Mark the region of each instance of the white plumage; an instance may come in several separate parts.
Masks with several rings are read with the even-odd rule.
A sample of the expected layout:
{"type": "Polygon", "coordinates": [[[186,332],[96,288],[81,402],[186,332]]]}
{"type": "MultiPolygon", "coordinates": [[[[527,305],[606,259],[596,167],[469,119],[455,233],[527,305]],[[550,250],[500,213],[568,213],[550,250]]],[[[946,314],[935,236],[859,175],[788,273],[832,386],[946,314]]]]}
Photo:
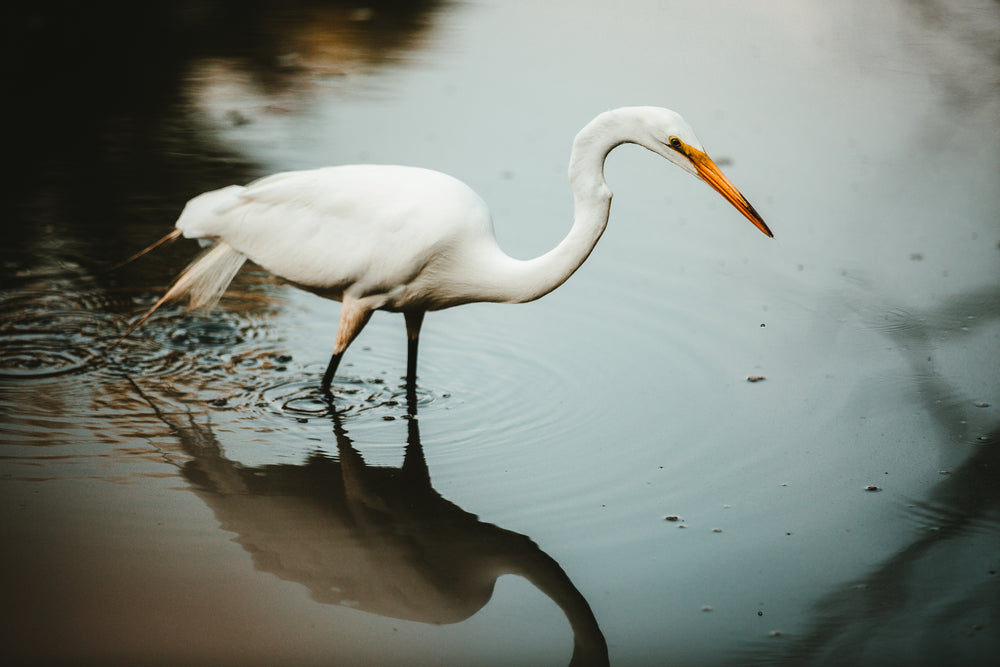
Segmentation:
{"type": "Polygon", "coordinates": [[[552,251],[532,260],[515,260],[504,253],[497,244],[487,204],[468,186],[447,174],[421,168],[383,165],[350,165],[276,174],[244,186],[230,186],[197,196],[187,203],[170,238],[182,235],[215,245],[187,268],[163,298],[133,326],[133,330],[165,301],[190,294],[192,307],[214,305],[247,258],[298,287],[343,303],[333,355],[321,385],[327,392],[342,354],[377,309],[405,313],[409,345],[407,379],[412,387],[416,371],[417,341],[424,313],[470,302],[523,302],[537,299],[562,284],[587,258],[606,227],[612,194],[603,177],[603,164],[610,150],[623,143],[639,144],[705,180],[768,236],[772,233],[753,208],[707,156],[691,129],[676,112],[654,107],[627,107],[599,115],[577,135],[571,152],[569,174],[575,202],[574,223],[568,235],[552,251]]]}

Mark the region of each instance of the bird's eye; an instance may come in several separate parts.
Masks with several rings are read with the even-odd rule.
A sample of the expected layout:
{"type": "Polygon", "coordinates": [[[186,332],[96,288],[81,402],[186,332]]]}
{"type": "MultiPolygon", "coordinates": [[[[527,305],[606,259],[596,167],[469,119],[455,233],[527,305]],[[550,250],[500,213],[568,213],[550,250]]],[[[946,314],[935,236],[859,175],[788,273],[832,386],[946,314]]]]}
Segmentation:
{"type": "Polygon", "coordinates": [[[669,145],[676,150],[680,150],[682,146],[682,142],[679,138],[675,136],[671,136],[668,140],[669,145]]]}

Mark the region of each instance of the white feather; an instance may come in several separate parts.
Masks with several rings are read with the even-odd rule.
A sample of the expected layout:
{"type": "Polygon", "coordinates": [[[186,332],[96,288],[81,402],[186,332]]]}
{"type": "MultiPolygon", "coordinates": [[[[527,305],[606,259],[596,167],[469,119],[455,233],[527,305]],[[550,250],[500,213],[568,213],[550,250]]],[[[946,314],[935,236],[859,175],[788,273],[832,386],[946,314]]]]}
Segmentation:
{"type": "Polygon", "coordinates": [[[184,270],[164,297],[164,301],[190,295],[190,309],[214,307],[247,259],[247,257],[221,241],[201,255],[184,270]]]}

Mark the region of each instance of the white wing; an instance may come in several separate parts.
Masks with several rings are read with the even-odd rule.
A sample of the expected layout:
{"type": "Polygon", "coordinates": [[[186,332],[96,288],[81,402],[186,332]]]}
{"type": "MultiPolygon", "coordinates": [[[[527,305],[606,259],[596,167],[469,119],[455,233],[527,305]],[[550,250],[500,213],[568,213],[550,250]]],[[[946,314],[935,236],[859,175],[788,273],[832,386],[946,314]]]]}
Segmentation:
{"type": "Polygon", "coordinates": [[[295,283],[335,295],[349,288],[355,297],[386,293],[409,283],[430,265],[443,261],[451,250],[493,235],[487,205],[468,186],[445,174],[421,168],[375,165],[354,165],[276,174],[243,187],[232,186],[198,196],[189,202],[176,224],[186,237],[219,239],[273,273],[295,283]]]}

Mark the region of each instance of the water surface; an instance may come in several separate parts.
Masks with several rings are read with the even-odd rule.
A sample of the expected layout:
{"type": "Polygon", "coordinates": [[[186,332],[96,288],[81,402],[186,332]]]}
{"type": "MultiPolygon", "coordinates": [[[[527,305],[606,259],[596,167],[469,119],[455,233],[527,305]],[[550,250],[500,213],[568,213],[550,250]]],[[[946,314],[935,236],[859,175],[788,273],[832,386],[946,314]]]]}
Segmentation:
{"type": "Polygon", "coordinates": [[[3,506],[4,643],[23,662],[493,664],[617,664],[985,664],[1000,645],[998,629],[1000,329],[997,7],[994,3],[714,3],[626,3],[317,3],[287,11],[195,4],[132,16],[18,16],[14,83],[25,100],[12,134],[0,288],[0,490],[3,506]],[[296,291],[249,266],[211,314],[168,306],[108,355],[103,349],[158,297],[197,249],[182,241],[119,268],[114,265],[167,232],[187,199],[202,191],[288,169],[371,160],[439,168],[468,182],[491,203],[500,244],[513,256],[534,257],[558,242],[572,221],[565,167],[573,134],[599,111],[626,104],[663,104],[684,113],[706,147],[774,229],[767,240],[710,190],[646,151],[625,146],[610,157],[606,175],[615,195],[610,226],[589,261],[559,291],[524,306],[476,305],[429,315],[423,328],[416,418],[402,386],[406,347],[402,317],[379,312],[344,358],[332,410],[316,389],[333,342],[339,305],[296,291]]]}

